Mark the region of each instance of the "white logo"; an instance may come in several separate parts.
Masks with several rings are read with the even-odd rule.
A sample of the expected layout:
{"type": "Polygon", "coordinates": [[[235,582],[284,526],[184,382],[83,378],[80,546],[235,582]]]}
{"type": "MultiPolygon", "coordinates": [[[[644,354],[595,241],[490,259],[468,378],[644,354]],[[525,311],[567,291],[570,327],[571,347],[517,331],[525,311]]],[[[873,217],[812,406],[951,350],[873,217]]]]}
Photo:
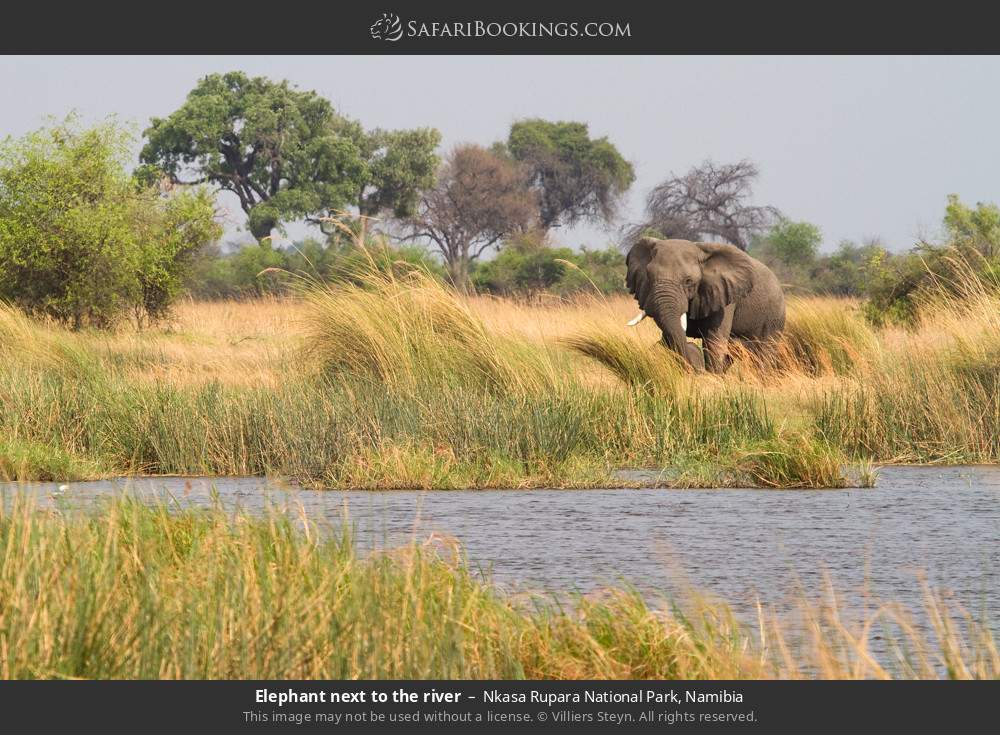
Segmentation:
{"type": "Polygon", "coordinates": [[[376,40],[395,41],[399,40],[403,34],[402,24],[398,15],[389,13],[383,13],[381,18],[375,23],[370,26],[370,33],[372,38],[376,40]]]}

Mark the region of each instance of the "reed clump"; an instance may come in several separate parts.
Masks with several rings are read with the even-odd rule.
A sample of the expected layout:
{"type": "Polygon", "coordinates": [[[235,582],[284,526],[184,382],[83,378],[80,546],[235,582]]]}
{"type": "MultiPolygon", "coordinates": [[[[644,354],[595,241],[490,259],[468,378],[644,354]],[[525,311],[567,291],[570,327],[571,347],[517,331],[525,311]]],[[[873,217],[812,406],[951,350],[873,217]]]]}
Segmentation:
{"type": "Polygon", "coordinates": [[[410,390],[428,386],[439,388],[478,386],[493,392],[525,392],[552,388],[554,365],[535,352],[492,332],[470,306],[429,274],[416,269],[400,274],[372,269],[356,275],[362,283],[311,284],[304,287],[306,351],[329,376],[368,381],[391,390],[410,390]]]}

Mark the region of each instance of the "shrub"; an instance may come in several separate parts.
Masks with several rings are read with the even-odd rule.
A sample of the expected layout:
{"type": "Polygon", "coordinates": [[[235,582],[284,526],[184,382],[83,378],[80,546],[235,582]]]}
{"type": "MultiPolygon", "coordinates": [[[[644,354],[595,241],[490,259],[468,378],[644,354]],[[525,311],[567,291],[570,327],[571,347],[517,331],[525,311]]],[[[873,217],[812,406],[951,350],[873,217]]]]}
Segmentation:
{"type": "Polygon", "coordinates": [[[944,243],[920,243],[908,254],[890,259],[883,258],[875,262],[869,290],[869,302],[866,306],[866,316],[876,324],[891,322],[912,326],[917,320],[920,302],[936,296],[959,295],[972,274],[973,279],[996,285],[1000,280],[1000,208],[990,203],[978,203],[974,209],[962,204],[956,195],[950,195],[943,222],[946,235],[944,243]]]}
{"type": "Polygon", "coordinates": [[[288,250],[288,269],[294,272],[317,276],[324,280],[362,285],[366,282],[365,275],[372,269],[382,273],[401,276],[416,269],[443,282],[447,279],[447,272],[443,265],[423,247],[415,245],[393,246],[380,237],[369,237],[364,248],[360,248],[355,239],[342,237],[331,237],[325,247],[314,240],[309,240],[288,250]]]}
{"type": "Polygon", "coordinates": [[[477,289],[487,292],[501,294],[530,293],[548,289],[561,280],[566,270],[567,265],[575,256],[570,248],[552,248],[531,235],[507,242],[495,259],[480,264],[473,276],[473,282],[477,289]]]}
{"type": "Polygon", "coordinates": [[[582,250],[578,253],[567,247],[554,248],[530,235],[506,243],[497,257],[480,265],[473,274],[473,282],[478,290],[498,294],[528,294],[547,291],[561,295],[597,290],[602,293],[615,293],[624,291],[625,262],[623,254],[613,247],[602,250],[582,250]]]}
{"type": "Polygon", "coordinates": [[[842,241],[833,253],[821,255],[811,270],[809,276],[809,284],[815,293],[845,297],[861,297],[867,295],[874,265],[895,257],[888,253],[877,238],[872,238],[859,245],[848,240],[842,241]]]}
{"type": "Polygon", "coordinates": [[[0,144],[0,297],[13,301],[30,313],[43,314],[78,328],[85,325],[105,327],[130,314],[140,321],[161,318],[180,288],[183,272],[195,250],[222,232],[215,221],[211,197],[201,189],[168,194],[129,175],[125,166],[132,138],[129,132],[111,120],[84,130],[71,118],[62,123],[0,144]]]}
{"type": "Polygon", "coordinates": [[[588,250],[585,246],[569,260],[576,266],[566,268],[560,280],[554,285],[553,290],[563,295],[596,290],[604,294],[625,293],[625,255],[613,245],[600,250],[588,250]]]}

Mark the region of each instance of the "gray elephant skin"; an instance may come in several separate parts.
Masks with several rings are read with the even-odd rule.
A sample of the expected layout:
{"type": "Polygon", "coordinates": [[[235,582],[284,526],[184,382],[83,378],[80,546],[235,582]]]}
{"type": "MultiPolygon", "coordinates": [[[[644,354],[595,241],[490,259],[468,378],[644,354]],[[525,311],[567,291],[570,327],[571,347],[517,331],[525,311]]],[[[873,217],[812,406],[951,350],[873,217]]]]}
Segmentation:
{"type": "Polygon", "coordinates": [[[768,267],[736,247],[728,244],[643,237],[634,244],[627,255],[627,287],[637,300],[643,313],[629,324],[635,324],[644,316],[650,316],[662,331],[664,343],[697,370],[701,368],[697,347],[688,341],[686,337],[701,338],[704,351],[704,369],[721,374],[728,367],[730,340],[736,340],[758,354],[768,349],[785,325],[785,300],[779,280],[768,267]]]}

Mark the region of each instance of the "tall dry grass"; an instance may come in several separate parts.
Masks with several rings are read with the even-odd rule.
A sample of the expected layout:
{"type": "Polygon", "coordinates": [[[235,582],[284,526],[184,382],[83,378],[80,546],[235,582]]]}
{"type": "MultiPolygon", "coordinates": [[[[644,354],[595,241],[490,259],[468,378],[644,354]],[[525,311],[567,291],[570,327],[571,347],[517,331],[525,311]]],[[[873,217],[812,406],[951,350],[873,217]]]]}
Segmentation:
{"type": "Polygon", "coordinates": [[[0,307],[0,469],[2,477],[70,479],[127,473],[287,474],[324,487],[418,488],[610,485],[615,468],[664,467],[663,482],[680,485],[830,486],[843,484],[848,462],[1000,462],[1000,411],[996,365],[1000,350],[999,291],[970,272],[958,291],[925,296],[914,328],[870,328],[853,302],[822,298],[790,298],[787,328],[769,362],[735,350],[736,362],[725,376],[693,375],[661,347],[655,325],[624,328],[635,304],[623,296],[518,302],[458,295],[420,272],[371,273],[357,285],[311,285],[298,299],[180,305],[171,323],[147,331],[73,332],[29,320],[11,307],[0,307]]]}
{"type": "Polygon", "coordinates": [[[796,296],[788,304],[789,318],[778,347],[775,368],[780,369],[787,367],[814,376],[833,375],[848,376],[865,367],[865,362],[878,350],[878,340],[874,329],[868,325],[860,313],[857,301],[816,297],[806,299],[796,296]]]}
{"type": "Polygon", "coordinates": [[[430,542],[364,557],[357,555],[349,535],[317,527],[284,512],[263,517],[152,506],[116,499],[95,512],[41,510],[23,495],[7,495],[0,510],[0,678],[196,679],[497,678],[671,679],[944,677],[989,678],[1000,675],[1000,656],[989,628],[930,593],[926,611],[935,629],[931,636],[917,631],[904,612],[886,606],[860,625],[849,624],[832,604],[803,604],[801,623],[789,629],[787,619],[764,613],[753,630],[740,625],[724,603],[695,599],[682,606],[650,607],[638,594],[622,589],[572,601],[504,596],[465,566],[459,549],[450,543],[430,542]],[[877,653],[870,648],[872,626],[888,627],[894,644],[877,653]]]}
{"type": "Polygon", "coordinates": [[[890,462],[994,463],[1000,461],[1000,287],[970,269],[957,268],[963,279],[946,290],[928,290],[918,305],[916,326],[912,329],[885,329],[875,348],[870,350],[864,367],[850,374],[852,379],[838,391],[827,391],[819,403],[816,420],[819,433],[854,453],[890,462]]]}
{"type": "MultiPolygon", "coordinates": [[[[726,388],[710,394],[684,389],[685,369],[657,344],[643,344],[638,336],[619,337],[605,334],[529,339],[490,325],[468,301],[424,273],[403,275],[366,273],[362,286],[310,284],[305,290],[308,355],[335,388],[355,396],[372,390],[413,406],[429,426],[451,426],[444,453],[456,450],[455,431],[462,433],[456,458],[492,456],[503,465],[544,466],[555,460],[560,470],[576,472],[586,483],[606,481],[608,471],[615,466],[676,465],[676,484],[764,484],[783,487],[842,485],[845,480],[835,450],[829,447],[803,452],[801,436],[789,437],[775,428],[762,401],[739,389],[726,388]],[[593,380],[590,372],[578,370],[569,347],[609,364],[611,354],[621,359],[612,366],[625,384],[593,380]],[[461,427],[453,425],[457,413],[463,416],[461,427]],[[457,412],[452,397],[458,396],[462,407],[457,412]]],[[[410,433],[419,441],[422,431],[410,433]]]]}
{"type": "Polygon", "coordinates": [[[492,331],[467,303],[427,273],[417,270],[400,275],[373,269],[363,274],[364,286],[348,283],[334,285],[312,284],[303,289],[306,353],[330,376],[364,380],[391,390],[405,391],[428,385],[445,391],[450,387],[479,387],[494,392],[512,394],[552,390],[557,379],[557,366],[551,356],[492,331]]]}
{"type": "MultiPolygon", "coordinates": [[[[393,361],[357,363],[358,344],[371,344],[379,319],[344,318],[340,291],[322,295],[302,313],[345,341],[316,340],[287,371],[279,386],[247,385],[236,379],[192,382],[185,370],[177,381],[150,379],[149,367],[110,351],[103,335],[72,334],[44,328],[53,344],[77,344],[87,369],[78,370],[44,354],[0,366],[0,425],[3,474],[14,479],[89,477],[104,474],[284,474],[326,487],[470,487],[589,486],[610,484],[610,473],[618,466],[689,464],[701,473],[684,473],[683,484],[738,484],[752,481],[752,475],[738,475],[737,450],[748,436],[768,443],[776,433],[761,404],[749,397],[665,397],[617,384],[595,386],[574,373],[569,352],[523,341],[507,352],[479,319],[443,287],[418,280],[389,279],[372,303],[406,304],[404,329],[381,355],[395,348],[393,361]],[[413,301],[429,302],[421,312],[413,301]]],[[[793,483],[825,484],[829,478],[798,477],[793,483]]]]}

